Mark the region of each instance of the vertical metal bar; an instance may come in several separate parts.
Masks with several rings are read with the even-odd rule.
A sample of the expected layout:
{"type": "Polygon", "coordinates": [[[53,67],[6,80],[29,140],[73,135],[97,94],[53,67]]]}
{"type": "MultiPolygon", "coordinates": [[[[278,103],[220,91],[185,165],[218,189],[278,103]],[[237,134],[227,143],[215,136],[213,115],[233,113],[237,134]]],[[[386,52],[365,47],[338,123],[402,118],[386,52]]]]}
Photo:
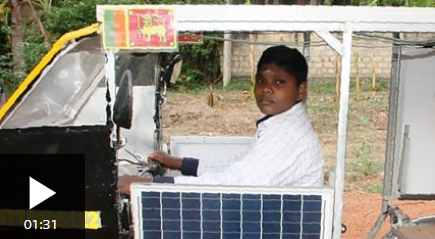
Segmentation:
{"type": "MultiPolygon", "coordinates": [[[[224,88],[229,84],[232,76],[231,74],[232,56],[232,41],[231,43],[232,34],[228,31],[224,33],[224,42],[223,55],[224,55],[223,62],[223,84],[224,88]]],[[[232,0],[227,0],[225,1],[227,5],[231,5],[232,4],[232,0]]]]}
{"type": "Polygon", "coordinates": [[[232,36],[231,33],[227,32],[224,35],[224,40],[225,38],[224,44],[223,55],[224,53],[223,64],[223,84],[225,88],[230,82],[231,78],[231,67],[232,63],[231,60],[232,52],[231,47],[232,49],[232,44],[231,40],[232,36]]]}
{"type": "Polygon", "coordinates": [[[391,79],[390,86],[389,109],[388,115],[387,138],[387,143],[385,156],[384,175],[384,179],[383,198],[388,197],[391,195],[393,188],[393,172],[395,165],[395,160],[397,125],[399,97],[400,81],[400,69],[401,47],[393,44],[391,79]]]}
{"type": "Polygon", "coordinates": [[[115,81],[116,76],[115,71],[115,54],[113,51],[109,50],[106,54],[107,59],[106,68],[108,84],[110,93],[112,100],[116,99],[115,98],[116,92],[115,93],[116,88],[115,81]]]}
{"type": "Polygon", "coordinates": [[[303,35],[304,39],[303,46],[303,54],[307,62],[310,62],[310,55],[311,39],[311,32],[304,32],[303,35]]]}
{"type": "MultiPolygon", "coordinates": [[[[108,94],[110,97],[108,100],[107,104],[110,109],[110,112],[108,112],[108,116],[107,123],[113,126],[113,122],[112,117],[113,107],[116,94],[116,87],[115,80],[116,76],[115,69],[115,52],[111,50],[110,50],[106,52],[106,57],[107,61],[105,65],[105,69],[107,82],[107,88],[108,94]]],[[[117,134],[116,130],[112,130],[112,134],[110,138],[115,139],[117,138],[117,134]]]]}
{"type": "Polygon", "coordinates": [[[369,233],[366,239],[373,239],[381,227],[388,215],[387,213],[390,195],[392,192],[392,188],[394,161],[394,154],[396,146],[395,140],[396,136],[397,118],[398,106],[398,102],[400,82],[399,78],[400,66],[399,62],[400,59],[401,47],[394,45],[392,49],[391,74],[390,88],[389,103],[388,121],[387,136],[387,143],[385,155],[384,171],[383,188],[383,197],[381,205],[381,212],[378,218],[373,227],[369,233]]]}
{"type": "Polygon", "coordinates": [[[341,234],[342,223],[343,205],[344,177],[345,173],[345,156],[347,132],[348,110],[349,89],[350,81],[351,54],[352,40],[352,34],[351,25],[346,24],[343,33],[343,49],[341,73],[340,96],[340,101],[338,124],[337,152],[336,165],[335,182],[334,205],[333,235],[333,239],[341,239],[341,234]]]}
{"type": "Polygon", "coordinates": [[[154,150],[157,151],[162,150],[162,131],[161,127],[162,115],[162,109],[164,101],[163,96],[163,89],[165,86],[165,82],[162,81],[162,78],[164,69],[166,54],[158,54],[157,59],[157,63],[154,68],[154,78],[156,87],[155,88],[155,101],[154,105],[155,109],[154,122],[156,126],[154,133],[154,150]]]}

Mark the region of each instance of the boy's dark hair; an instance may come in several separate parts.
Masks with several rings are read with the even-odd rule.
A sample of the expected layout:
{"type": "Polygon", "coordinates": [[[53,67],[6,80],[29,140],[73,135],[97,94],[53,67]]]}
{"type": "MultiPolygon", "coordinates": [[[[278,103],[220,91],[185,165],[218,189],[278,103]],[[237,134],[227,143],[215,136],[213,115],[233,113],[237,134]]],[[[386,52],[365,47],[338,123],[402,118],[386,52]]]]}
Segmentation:
{"type": "Polygon", "coordinates": [[[295,77],[297,85],[307,80],[308,70],[308,66],[305,57],[296,49],[287,47],[283,45],[275,46],[270,47],[264,51],[257,65],[257,71],[260,70],[263,65],[272,63],[277,65],[277,66],[281,67],[287,72],[295,77]]]}

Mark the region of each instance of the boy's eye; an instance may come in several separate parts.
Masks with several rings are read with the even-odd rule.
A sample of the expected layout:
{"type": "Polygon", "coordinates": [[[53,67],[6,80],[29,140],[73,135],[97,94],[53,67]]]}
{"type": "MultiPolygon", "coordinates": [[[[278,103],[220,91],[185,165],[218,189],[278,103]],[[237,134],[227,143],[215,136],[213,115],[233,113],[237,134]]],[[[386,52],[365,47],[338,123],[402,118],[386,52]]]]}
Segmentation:
{"type": "Polygon", "coordinates": [[[285,82],[285,80],[280,79],[276,79],[278,80],[275,80],[275,84],[278,85],[284,84],[285,82]]]}
{"type": "Polygon", "coordinates": [[[262,78],[256,78],[256,82],[259,83],[263,83],[266,81],[262,78]]]}

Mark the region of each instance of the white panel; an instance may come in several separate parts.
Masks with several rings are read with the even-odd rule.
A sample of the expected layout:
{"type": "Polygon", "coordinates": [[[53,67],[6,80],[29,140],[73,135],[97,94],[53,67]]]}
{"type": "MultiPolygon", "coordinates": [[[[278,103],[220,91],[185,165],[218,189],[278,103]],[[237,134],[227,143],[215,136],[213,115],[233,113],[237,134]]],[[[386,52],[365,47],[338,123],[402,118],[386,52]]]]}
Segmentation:
{"type": "MultiPolygon", "coordinates": [[[[170,154],[174,156],[183,157],[191,157],[203,160],[211,160],[215,158],[223,157],[227,158],[238,154],[242,154],[247,151],[253,139],[252,137],[236,136],[172,136],[170,139],[170,154]]],[[[181,175],[180,171],[169,171],[166,176],[177,176],[181,175]]]]}
{"type": "Polygon", "coordinates": [[[175,156],[184,157],[189,157],[200,158],[201,160],[209,158],[227,157],[242,153],[248,150],[249,146],[253,139],[252,137],[232,136],[218,136],[214,137],[210,136],[173,136],[170,140],[170,146],[171,154],[175,156]]]}
{"type": "MultiPolygon", "coordinates": [[[[277,31],[345,31],[346,25],[351,25],[353,31],[426,32],[435,32],[435,8],[378,7],[328,6],[255,5],[139,5],[138,7],[165,7],[174,9],[177,24],[176,29],[180,31],[277,31]]],[[[103,4],[97,7],[97,20],[101,22],[103,4]]]]}
{"type": "MultiPolygon", "coordinates": [[[[155,97],[155,86],[133,86],[133,112],[132,125],[131,129],[121,129],[121,135],[127,139],[127,144],[118,151],[118,159],[128,159],[134,161],[136,161],[131,153],[146,161],[149,154],[151,154],[154,150],[154,131],[156,128],[153,117],[155,113],[154,105],[155,97]]],[[[137,173],[135,169],[132,173],[130,170],[129,164],[120,163],[119,172],[120,175],[137,173]]]]}
{"type": "Polygon", "coordinates": [[[400,79],[397,120],[396,139],[396,145],[398,146],[395,151],[396,165],[394,168],[398,185],[394,187],[398,190],[397,194],[402,195],[433,195],[435,198],[435,66],[435,49],[426,49],[406,48],[402,50],[400,65],[400,79]],[[409,133],[407,137],[405,135],[405,127],[409,126],[409,133]]]}

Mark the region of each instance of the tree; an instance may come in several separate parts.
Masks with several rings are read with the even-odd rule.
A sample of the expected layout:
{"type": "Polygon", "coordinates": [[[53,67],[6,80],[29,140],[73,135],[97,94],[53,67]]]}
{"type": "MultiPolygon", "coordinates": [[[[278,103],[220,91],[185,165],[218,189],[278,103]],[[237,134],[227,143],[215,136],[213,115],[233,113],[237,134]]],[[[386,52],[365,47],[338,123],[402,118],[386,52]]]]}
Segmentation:
{"type": "Polygon", "coordinates": [[[11,48],[12,58],[14,63],[13,68],[13,73],[19,76],[24,76],[25,63],[24,60],[22,46],[23,46],[22,41],[23,37],[22,26],[22,21],[21,8],[22,0],[10,0],[11,22],[11,43],[12,41],[11,48]]]}
{"type": "MultiPolygon", "coordinates": [[[[39,38],[44,37],[44,42],[46,45],[50,43],[49,34],[45,29],[39,17],[38,10],[44,10],[52,0],[36,0],[32,1],[28,0],[0,0],[0,79],[3,80],[5,91],[8,93],[16,87],[26,74],[41,57],[37,54],[34,58],[38,59],[29,62],[29,56],[32,56],[34,47],[30,46],[26,41],[29,40],[28,32],[40,32],[33,34],[39,38]],[[37,26],[36,31],[34,28],[35,24],[37,26]]],[[[41,42],[41,41],[30,39],[31,42],[41,42]]]]}
{"type": "Polygon", "coordinates": [[[35,0],[31,1],[29,0],[25,0],[26,6],[28,6],[30,10],[29,18],[33,19],[32,20],[37,26],[41,34],[43,34],[44,38],[44,43],[49,43],[50,41],[50,35],[43,25],[34,6],[35,5],[44,11],[49,12],[51,9],[51,0],[35,0]]]}
{"type": "Polygon", "coordinates": [[[8,35],[6,30],[6,26],[8,26],[8,19],[9,13],[10,11],[8,2],[4,1],[5,2],[0,2],[0,56],[4,57],[7,53],[8,52],[7,47],[7,42],[9,42],[8,35]]]}

